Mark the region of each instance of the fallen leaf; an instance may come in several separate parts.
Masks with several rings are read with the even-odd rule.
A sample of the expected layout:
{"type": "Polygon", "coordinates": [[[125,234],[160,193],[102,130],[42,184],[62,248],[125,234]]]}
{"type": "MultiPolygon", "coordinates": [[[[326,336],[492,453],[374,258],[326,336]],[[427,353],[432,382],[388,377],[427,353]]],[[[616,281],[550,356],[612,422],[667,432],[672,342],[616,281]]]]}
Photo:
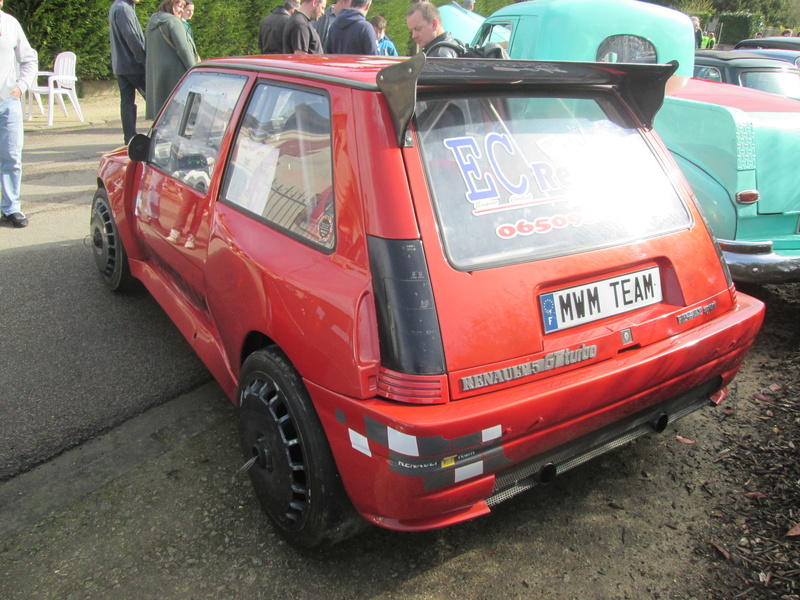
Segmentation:
{"type": "Polygon", "coordinates": [[[772,399],[771,399],[764,395],[759,393],[754,393],[753,396],[756,399],[766,402],[772,402],[772,399]]]}
{"type": "Polygon", "coordinates": [[[776,383],[769,385],[769,389],[774,392],[778,391],[778,390],[782,389],[782,388],[781,384],[776,383]]]}
{"type": "Polygon", "coordinates": [[[725,559],[726,560],[730,561],[730,555],[728,551],[726,550],[721,546],[717,544],[712,542],[712,544],[717,550],[725,559]]]}
{"type": "Polygon", "coordinates": [[[788,537],[795,537],[800,536],[800,523],[798,523],[789,530],[786,535],[788,537]]]}
{"type": "Polygon", "coordinates": [[[746,497],[750,499],[766,499],[767,497],[768,496],[761,492],[752,492],[750,493],[746,493],[745,496],[746,497]]]}
{"type": "Polygon", "coordinates": [[[695,443],[696,442],[692,440],[681,436],[676,436],[676,440],[684,444],[690,445],[695,443]]]}

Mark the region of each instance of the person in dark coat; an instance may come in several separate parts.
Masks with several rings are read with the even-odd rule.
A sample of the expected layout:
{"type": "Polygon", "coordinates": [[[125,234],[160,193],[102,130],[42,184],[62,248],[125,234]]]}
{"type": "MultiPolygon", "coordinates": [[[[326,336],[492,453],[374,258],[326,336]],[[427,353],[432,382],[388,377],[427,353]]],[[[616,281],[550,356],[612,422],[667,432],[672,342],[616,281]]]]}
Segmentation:
{"type": "Polygon", "coordinates": [[[342,10],[332,24],[329,33],[329,37],[325,48],[326,52],[333,54],[345,54],[378,55],[378,50],[377,40],[374,28],[366,19],[366,15],[371,5],[371,0],[351,0],[350,7],[342,10]]]}
{"type": "Polygon", "coordinates": [[[289,18],[299,6],[299,0],[284,0],[283,4],[274,8],[273,11],[262,20],[259,27],[259,50],[261,54],[279,54],[283,52],[283,33],[289,18]]]}
{"type": "Polygon", "coordinates": [[[330,29],[333,23],[342,10],[346,8],[350,8],[350,0],[337,0],[335,4],[327,7],[319,19],[313,22],[313,27],[317,32],[323,45],[323,49],[327,52],[328,42],[328,37],[330,29]]]}
{"type": "Polygon", "coordinates": [[[320,18],[325,10],[326,0],[301,0],[300,6],[290,17],[284,30],[283,43],[283,52],[287,54],[323,54],[322,42],[312,23],[320,18]]]}
{"type": "Polygon", "coordinates": [[[108,13],[112,67],[112,71],[116,75],[120,94],[120,113],[122,124],[124,141],[126,145],[136,132],[137,107],[135,102],[137,90],[145,98],[145,43],[144,34],[135,12],[135,4],[140,0],[115,0],[111,6],[108,13]]]}
{"type": "Polygon", "coordinates": [[[146,119],[152,119],[156,117],[176,86],[188,69],[197,63],[197,54],[195,45],[181,19],[182,12],[185,4],[185,0],[162,0],[158,11],[152,15],[145,29],[146,69],[146,119]]]}

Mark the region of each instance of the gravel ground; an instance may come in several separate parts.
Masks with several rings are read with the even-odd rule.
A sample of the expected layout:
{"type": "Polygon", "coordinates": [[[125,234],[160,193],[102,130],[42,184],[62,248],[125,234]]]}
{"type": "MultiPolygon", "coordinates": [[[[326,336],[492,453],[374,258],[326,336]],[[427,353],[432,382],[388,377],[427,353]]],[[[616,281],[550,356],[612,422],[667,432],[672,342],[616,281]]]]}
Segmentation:
{"type": "Polygon", "coordinates": [[[539,600],[591,599],[797,599],[800,588],[800,537],[792,535],[800,521],[800,478],[796,458],[798,435],[798,381],[800,374],[800,285],[749,289],[768,304],[766,323],[726,403],[678,422],[661,436],[647,437],[567,473],[548,486],[532,490],[498,506],[490,516],[451,528],[419,534],[399,534],[375,528],[330,549],[299,553],[274,535],[260,510],[246,478],[236,474],[240,463],[233,410],[222,421],[28,528],[0,542],[0,586],[6,599],[174,598],[409,599],[535,598],[539,600]]]}

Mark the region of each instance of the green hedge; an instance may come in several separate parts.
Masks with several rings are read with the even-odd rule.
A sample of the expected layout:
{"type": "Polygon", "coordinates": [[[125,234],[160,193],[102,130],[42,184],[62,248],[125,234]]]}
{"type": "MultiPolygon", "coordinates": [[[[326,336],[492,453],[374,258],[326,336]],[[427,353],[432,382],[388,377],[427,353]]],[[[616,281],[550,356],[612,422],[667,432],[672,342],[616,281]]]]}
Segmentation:
{"type": "MultiPolygon", "coordinates": [[[[50,69],[55,55],[68,50],[75,52],[78,58],[76,75],[83,80],[114,79],[111,69],[107,13],[113,0],[17,0],[3,9],[19,19],[32,46],[39,51],[40,70],[50,69]]],[[[256,54],[257,50],[257,33],[260,20],[279,4],[279,0],[196,0],[194,17],[191,21],[199,54],[204,58],[256,54]]],[[[411,39],[405,23],[405,15],[413,0],[373,0],[368,18],[381,14],[388,20],[387,33],[402,54],[408,54],[411,48],[411,39]]],[[[476,12],[487,17],[501,7],[513,3],[513,0],[477,0],[476,12]]],[[[136,4],[136,11],[143,29],[160,0],[142,0],[136,4]]],[[[447,4],[451,0],[434,0],[437,5],[447,4]]]]}
{"type": "Polygon", "coordinates": [[[719,21],[722,27],[719,43],[730,44],[734,44],[744,39],[748,39],[753,37],[755,33],[763,29],[763,19],[762,15],[742,12],[734,13],[721,13],[719,16],[719,21]]]}

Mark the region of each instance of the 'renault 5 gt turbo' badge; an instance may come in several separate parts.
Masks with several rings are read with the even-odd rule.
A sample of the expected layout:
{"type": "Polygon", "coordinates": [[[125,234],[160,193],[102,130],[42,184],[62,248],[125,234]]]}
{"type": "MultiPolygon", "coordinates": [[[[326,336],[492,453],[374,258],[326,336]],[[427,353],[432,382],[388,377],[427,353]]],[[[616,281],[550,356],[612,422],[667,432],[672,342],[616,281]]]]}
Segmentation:
{"type": "Polygon", "coordinates": [[[462,391],[467,391],[501,383],[514,380],[558,368],[589,360],[595,357],[597,353],[597,345],[582,345],[574,350],[567,349],[560,350],[546,354],[543,358],[501,369],[462,378],[460,380],[462,391]]]}

